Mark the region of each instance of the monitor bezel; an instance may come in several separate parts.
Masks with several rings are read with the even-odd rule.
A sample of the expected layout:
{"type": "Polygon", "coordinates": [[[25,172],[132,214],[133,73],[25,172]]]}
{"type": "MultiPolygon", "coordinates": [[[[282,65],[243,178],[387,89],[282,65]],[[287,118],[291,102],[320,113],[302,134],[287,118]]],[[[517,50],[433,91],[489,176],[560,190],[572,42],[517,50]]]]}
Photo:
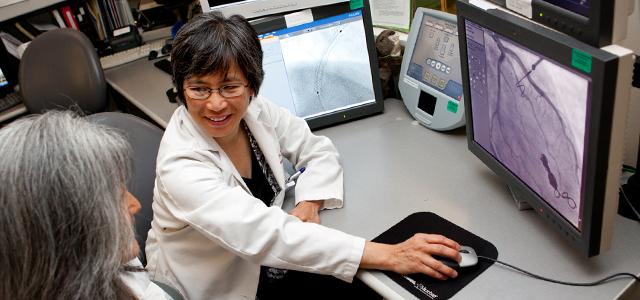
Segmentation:
{"type": "MultiPolygon", "coordinates": [[[[305,118],[310,128],[314,130],[358,119],[380,113],[384,112],[384,100],[382,93],[377,56],[377,52],[375,46],[375,40],[373,36],[372,23],[368,0],[364,0],[362,8],[357,8],[362,10],[362,17],[369,58],[372,84],[374,92],[375,101],[352,107],[333,111],[322,115],[305,118]]],[[[350,8],[348,1],[322,6],[313,7],[305,9],[311,9],[315,20],[353,11],[350,8]],[[342,11],[335,13],[331,12],[332,8],[341,9],[350,9],[347,11],[342,11]]],[[[267,18],[256,20],[250,20],[258,34],[274,31],[276,27],[285,25],[284,19],[284,15],[295,12],[296,11],[288,11],[287,13],[272,15],[267,18]]]]}
{"type": "Polygon", "coordinates": [[[532,14],[533,20],[540,23],[575,37],[582,41],[594,46],[600,47],[611,44],[613,35],[614,15],[614,9],[615,1],[610,1],[590,0],[588,17],[543,0],[534,0],[532,3],[532,14]]]}
{"type": "Polygon", "coordinates": [[[584,254],[591,256],[599,254],[604,233],[601,232],[604,220],[607,216],[602,216],[606,201],[617,201],[617,199],[606,199],[605,195],[609,155],[613,114],[613,105],[608,102],[616,96],[616,81],[611,79],[617,77],[618,57],[601,49],[595,48],[568,36],[513,15],[507,12],[496,9],[484,10],[469,4],[467,0],[460,0],[457,5],[461,60],[468,147],[470,151],[498,175],[506,180],[507,184],[517,190],[533,208],[537,212],[584,254]],[[558,63],[575,70],[591,78],[590,102],[587,111],[587,121],[586,132],[588,136],[585,148],[583,187],[584,191],[582,221],[583,225],[580,231],[550,206],[522,181],[498,161],[474,140],[473,114],[469,84],[469,72],[466,33],[466,20],[486,28],[558,63]],[[592,71],[588,73],[571,66],[571,49],[577,49],[592,56],[592,71]]]}
{"type": "MultiPolygon", "coordinates": [[[[534,0],[531,2],[532,10],[532,19],[539,23],[570,35],[590,45],[600,47],[611,44],[613,38],[615,1],[590,0],[589,5],[589,11],[587,16],[585,16],[562,7],[542,0],[534,0]],[[610,22],[605,20],[611,20],[610,22]]],[[[488,0],[492,2],[508,9],[505,0],[488,0]]]]}

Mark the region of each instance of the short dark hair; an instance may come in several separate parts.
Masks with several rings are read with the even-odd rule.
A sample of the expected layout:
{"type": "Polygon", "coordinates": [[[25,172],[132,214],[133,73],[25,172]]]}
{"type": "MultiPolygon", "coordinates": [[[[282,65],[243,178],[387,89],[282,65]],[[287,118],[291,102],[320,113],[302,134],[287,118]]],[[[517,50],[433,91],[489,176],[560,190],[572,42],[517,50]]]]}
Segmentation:
{"type": "Polygon", "coordinates": [[[262,68],[263,52],[256,32],[250,24],[243,16],[235,15],[226,18],[219,12],[210,12],[197,16],[191,20],[180,29],[175,38],[171,54],[171,60],[173,75],[173,82],[177,89],[178,97],[184,105],[183,81],[191,76],[202,76],[219,73],[226,74],[232,65],[236,65],[243,73],[248,81],[248,86],[257,94],[264,77],[264,72],[262,68]]]}

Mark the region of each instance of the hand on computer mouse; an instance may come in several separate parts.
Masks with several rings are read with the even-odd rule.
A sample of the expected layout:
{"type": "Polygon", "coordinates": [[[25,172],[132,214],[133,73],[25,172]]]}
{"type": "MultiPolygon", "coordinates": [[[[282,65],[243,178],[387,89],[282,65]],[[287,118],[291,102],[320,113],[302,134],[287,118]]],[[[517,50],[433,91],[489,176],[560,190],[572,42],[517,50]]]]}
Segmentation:
{"type": "Polygon", "coordinates": [[[461,258],[459,253],[460,247],[458,243],[441,235],[418,233],[405,241],[394,245],[379,244],[371,242],[365,246],[365,252],[361,263],[361,267],[388,270],[404,275],[416,273],[421,273],[437,279],[443,280],[456,277],[457,273],[454,269],[444,264],[432,256],[436,255],[450,258],[459,262],[461,258]],[[382,266],[377,265],[376,260],[383,260],[382,266]],[[369,259],[373,256],[371,265],[368,265],[369,259]]]}
{"type": "Polygon", "coordinates": [[[441,262],[446,265],[454,269],[457,269],[474,266],[478,263],[478,258],[476,253],[474,249],[468,246],[461,246],[459,252],[461,259],[458,261],[451,259],[451,258],[434,255],[433,257],[441,262]]]}

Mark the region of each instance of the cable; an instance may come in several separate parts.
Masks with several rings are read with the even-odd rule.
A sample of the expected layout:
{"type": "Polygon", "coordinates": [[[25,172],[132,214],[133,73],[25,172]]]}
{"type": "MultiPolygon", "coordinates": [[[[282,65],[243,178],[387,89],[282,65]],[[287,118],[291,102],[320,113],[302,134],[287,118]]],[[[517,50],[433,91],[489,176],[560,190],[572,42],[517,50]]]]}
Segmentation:
{"type": "Polygon", "coordinates": [[[630,277],[640,282],[640,277],[630,273],[617,273],[606,277],[602,279],[597,281],[584,283],[568,282],[552,279],[537,275],[507,263],[489,257],[483,256],[478,255],[478,258],[494,262],[505,266],[511,268],[524,274],[531,277],[541,280],[559,284],[563,285],[576,286],[581,286],[586,287],[599,285],[607,282],[617,277],[630,277]]]}

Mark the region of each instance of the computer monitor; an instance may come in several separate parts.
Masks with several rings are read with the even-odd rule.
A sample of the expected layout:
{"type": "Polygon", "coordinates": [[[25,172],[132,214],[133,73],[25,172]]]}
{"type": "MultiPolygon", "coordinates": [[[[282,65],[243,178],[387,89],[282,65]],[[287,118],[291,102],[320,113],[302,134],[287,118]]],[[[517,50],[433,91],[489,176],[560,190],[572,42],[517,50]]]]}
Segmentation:
{"type": "Polygon", "coordinates": [[[422,8],[418,8],[413,19],[406,45],[400,72],[399,87],[404,104],[415,119],[428,128],[442,131],[456,128],[465,125],[463,93],[461,78],[458,33],[456,16],[436,10],[422,8]]]}
{"type": "Polygon", "coordinates": [[[17,76],[19,61],[18,59],[9,54],[4,45],[0,42],[0,98],[1,98],[13,92],[17,83],[17,76]]]}
{"type": "Polygon", "coordinates": [[[461,47],[462,69],[469,149],[510,186],[516,197],[526,202],[583,253],[589,256],[597,255],[609,247],[612,231],[612,225],[617,209],[626,110],[629,98],[631,66],[631,51],[615,45],[599,49],[499,9],[485,10],[469,4],[468,0],[459,0],[457,4],[461,47]]]}
{"type": "Polygon", "coordinates": [[[507,8],[540,23],[570,35],[593,46],[602,47],[622,40],[626,37],[627,25],[627,18],[633,11],[634,0],[535,0],[523,1],[487,0],[507,8]]]}
{"type": "Polygon", "coordinates": [[[351,10],[348,2],[310,8],[313,18],[311,22],[293,26],[287,26],[286,15],[273,16],[267,20],[260,20],[253,24],[259,35],[264,53],[263,64],[265,75],[260,91],[260,95],[288,109],[296,115],[305,119],[313,130],[318,128],[381,112],[384,108],[380,84],[378,67],[368,6],[365,1],[363,8],[351,10]]]}

